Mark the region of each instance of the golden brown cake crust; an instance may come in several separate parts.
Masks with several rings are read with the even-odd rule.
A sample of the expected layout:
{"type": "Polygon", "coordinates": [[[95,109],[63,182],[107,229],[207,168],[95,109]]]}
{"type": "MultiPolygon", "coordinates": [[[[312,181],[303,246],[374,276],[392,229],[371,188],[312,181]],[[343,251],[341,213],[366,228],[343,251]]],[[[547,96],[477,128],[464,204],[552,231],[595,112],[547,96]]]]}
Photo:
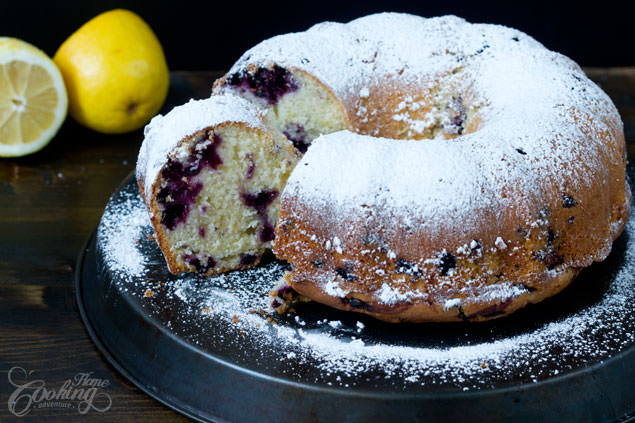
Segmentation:
{"type": "MultiPolygon", "coordinates": [[[[503,302],[497,301],[490,301],[477,304],[471,303],[465,306],[455,306],[446,308],[440,304],[432,302],[420,302],[416,303],[406,302],[395,304],[389,306],[377,301],[374,297],[357,293],[353,296],[337,297],[325,294],[323,290],[309,280],[305,281],[295,280],[297,276],[288,271],[284,276],[285,282],[299,293],[316,301],[341,310],[364,313],[381,320],[393,323],[406,322],[440,322],[463,321],[484,321],[505,316],[529,304],[535,304],[558,293],[570,284],[578,274],[580,269],[569,269],[553,276],[549,276],[541,283],[541,287],[532,292],[523,293],[512,299],[503,302]],[[352,297],[358,300],[364,304],[351,302],[352,297]]],[[[455,297],[464,300],[465,298],[455,297]]]]}
{"type": "MultiPolygon", "coordinates": [[[[505,316],[529,304],[536,303],[558,293],[572,282],[582,268],[569,265],[568,257],[579,257],[582,253],[574,247],[578,234],[567,236],[571,231],[580,231],[585,235],[584,223],[571,230],[564,231],[548,229],[537,232],[538,236],[526,238],[517,233],[518,243],[509,243],[504,250],[485,251],[479,243],[478,248],[469,248],[461,254],[453,254],[452,269],[444,276],[443,258],[415,271],[406,259],[392,255],[386,251],[375,255],[365,254],[369,245],[363,242],[364,237],[358,238],[359,245],[355,247],[348,246],[346,251],[326,250],[311,239],[320,229],[303,225],[307,222],[290,217],[289,209],[295,209],[293,216],[302,215],[302,205],[284,202],[277,232],[276,253],[292,263],[294,271],[285,273],[285,281],[300,294],[335,308],[368,314],[378,319],[393,322],[459,321],[464,320],[482,321],[505,316]],[[386,281],[390,281],[390,287],[405,294],[402,298],[395,300],[388,296],[388,303],[378,295],[378,290],[386,281]],[[425,293],[421,298],[408,297],[407,293],[415,291],[425,293]],[[506,292],[499,295],[488,296],[491,287],[495,291],[499,288],[506,292]],[[383,270],[380,278],[376,274],[379,267],[383,270]],[[330,281],[337,281],[326,290],[330,281]]],[[[614,207],[611,221],[611,241],[621,233],[628,218],[630,195],[628,189],[622,198],[622,206],[614,207]]],[[[579,221],[585,222],[581,211],[577,216],[579,221]]],[[[557,221],[551,220],[551,226],[558,228],[557,221]]],[[[571,226],[567,217],[564,224],[571,226]]]]}
{"type": "MultiPolygon", "coordinates": [[[[521,230],[515,230],[511,242],[507,239],[505,249],[487,248],[483,239],[476,245],[459,248],[460,253],[453,253],[444,268],[443,255],[437,260],[428,260],[428,264],[414,269],[412,263],[417,263],[418,251],[430,250],[428,245],[412,246],[410,256],[402,246],[399,258],[387,250],[376,249],[371,255],[368,251],[377,247],[376,241],[385,234],[375,232],[373,236],[354,231],[339,234],[347,245],[346,251],[333,248],[325,249],[319,240],[333,239],[332,231],[325,237],[320,224],[313,226],[304,205],[287,200],[282,205],[275,247],[277,255],[291,262],[294,270],[285,274],[285,282],[302,295],[335,308],[364,313],[384,321],[395,322],[458,321],[465,320],[482,321],[505,316],[529,304],[537,302],[556,294],[570,284],[584,266],[570,265],[573,261],[578,262],[583,252],[576,248],[578,239],[589,233],[585,228],[586,215],[583,209],[573,216],[580,224],[573,227],[569,216],[558,222],[554,212],[547,226],[538,231],[531,231],[528,236],[521,230]],[[382,298],[381,292],[387,280],[391,289],[404,294],[400,296],[385,290],[382,298]],[[412,291],[423,295],[408,296],[412,291]]],[[[621,205],[613,207],[610,223],[605,230],[611,242],[623,231],[629,213],[630,189],[622,194],[621,205]]],[[[600,260],[604,257],[588,254],[588,260],[600,260]]],[[[595,240],[595,246],[603,246],[603,241],[595,240]]],[[[402,237],[411,236],[401,232],[402,237]]]]}

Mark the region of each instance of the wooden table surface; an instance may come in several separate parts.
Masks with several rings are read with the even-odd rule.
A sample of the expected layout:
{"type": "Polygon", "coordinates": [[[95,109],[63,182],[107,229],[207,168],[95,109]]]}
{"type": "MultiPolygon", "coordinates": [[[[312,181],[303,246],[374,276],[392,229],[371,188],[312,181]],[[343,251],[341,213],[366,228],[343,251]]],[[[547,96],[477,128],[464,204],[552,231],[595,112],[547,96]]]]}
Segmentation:
{"type": "MultiPolygon", "coordinates": [[[[106,361],[90,340],[81,320],[74,298],[73,281],[77,258],[84,242],[97,225],[108,198],[124,178],[134,169],[138,150],[142,140],[142,130],[123,135],[102,135],[81,127],[69,117],[58,134],[46,148],[30,156],[14,159],[0,159],[0,421],[58,421],[133,422],[138,421],[183,422],[189,420],[149,397],[121,376],[106,361]],[[77,408],[35,407],[35,403],[24,417],[19,418],[8,411],[8,400],[17,388],[9,382],[9,371],[13,368],[14,381],[21,375],[21,381],[42,380],[48,390],[60,391],[66,381],[84,372],[106,383],[99,389],[112,399],[111,407],[105,413],[92,410],[82,415],[77,408]],[[21,370],[31,373],[25,378],[21,370]]],[[[630,158],[635,156],[635,67],[623,68],[585,68],[586,73],[609,94],[617,106],[623,119],[630,158]]],[[[212,83],[222,72],[172,72],[170,92],[162,113],[192,98],[203,98],[208,96],[212,83]]]]}

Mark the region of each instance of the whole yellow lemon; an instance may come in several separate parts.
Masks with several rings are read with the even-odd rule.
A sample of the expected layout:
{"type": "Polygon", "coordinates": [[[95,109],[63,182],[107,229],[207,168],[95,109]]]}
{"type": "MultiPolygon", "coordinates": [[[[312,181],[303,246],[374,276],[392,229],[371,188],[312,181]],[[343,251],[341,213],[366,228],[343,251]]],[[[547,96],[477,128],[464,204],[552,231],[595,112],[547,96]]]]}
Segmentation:
{"type": "Polygon", "coordinates": [[[169,72],[161,44],[147,23],[136,14],[128,10],[116,9],[101,14],[87,22],[75,32],[60,46],[53,59],[62,73],[68,94],[69,104],[69,114],[81,124],[94,130],[105,133],[124,133],[140,128],[158,112],[165,100],[169,85],[169,72]]]}

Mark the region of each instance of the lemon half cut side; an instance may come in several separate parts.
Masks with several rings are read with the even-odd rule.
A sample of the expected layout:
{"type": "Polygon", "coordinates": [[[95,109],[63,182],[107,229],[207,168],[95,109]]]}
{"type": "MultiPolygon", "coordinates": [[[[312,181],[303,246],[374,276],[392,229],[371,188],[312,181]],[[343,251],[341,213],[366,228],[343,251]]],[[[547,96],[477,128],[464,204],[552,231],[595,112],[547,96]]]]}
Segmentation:
{"type": "Polygon", "coordinates": [[[66,117],[68,101],[63,79],[56,65],[44,52],[25,42],[14,38],[0,37],[0,157],[13,157],[26,155],[42,149],[55,135],[66,117]]]}

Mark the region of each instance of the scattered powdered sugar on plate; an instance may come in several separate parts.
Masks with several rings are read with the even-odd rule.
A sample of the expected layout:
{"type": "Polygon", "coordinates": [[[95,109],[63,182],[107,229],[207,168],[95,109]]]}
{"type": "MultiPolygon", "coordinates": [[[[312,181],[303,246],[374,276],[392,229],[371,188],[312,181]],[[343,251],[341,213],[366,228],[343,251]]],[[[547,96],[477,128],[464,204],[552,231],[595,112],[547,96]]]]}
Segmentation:
{"type": "Polygon", "coordinates": [[[109,203],[98,229],[98,255],[116,287],[130,301],[138,303],[160,325],[204,351],[266,374],[280,375],[289,380],[339,387],[371,387],[404,391],[432,389],[474,390],[536,382],[594,365],[632,347],[635,336],[635,222],[631,220],[606,263],[596,264],[569,288],[545,305],[541,304],[507,318],[484,323],[450,324],[392,325],[353,313],[345,313],[314,304],[298,305],[297,312],[279,316],[270,310],[268,292],[274,287],[286,268],[286,264],[274,261],[257,268],[202,278],[192,274],[169,275],[158,248],[148,236],[152,233],[145,208],[132,179],[109,203]],[[570,298],[582,298],[582,304],[572,302],[570,298]]]}
{"type": "Polygon", "coordinates": [[[98,237],[103,245],[118,246],[104,250],[104,258],[112,271],[117,272],[133,277],[141,275],[145,271],[146,258],[137,247],[143,227],[149,224],[147,211],[142,207],[129,207],[129,203],[136,200],[134,194],[124,193],[128,201],[118,202],[110,202],[105,211],[104,215],[110,217],[102,219],[98,229],[98,237]]]}

